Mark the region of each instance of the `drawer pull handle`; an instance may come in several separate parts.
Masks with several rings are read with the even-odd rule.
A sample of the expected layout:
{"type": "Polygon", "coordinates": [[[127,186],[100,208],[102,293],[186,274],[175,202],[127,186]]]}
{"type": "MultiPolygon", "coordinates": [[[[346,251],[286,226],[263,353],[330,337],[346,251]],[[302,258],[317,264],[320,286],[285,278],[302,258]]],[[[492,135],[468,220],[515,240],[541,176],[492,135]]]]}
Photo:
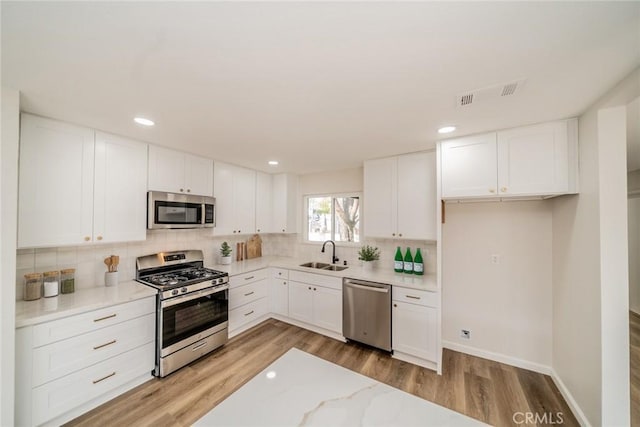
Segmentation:
{"type": "Polygon", "coordinates": [[[244,314],[244,316],[248,316],[254,313],[254,310],[253,310],[248,313],[244,314]]]}
{"type": "Polygon", "coordinates": [[[93,384],[96,384],[107,379],[116,375],[116,373],[115,371],[110,374],[104,377],[97,380],[93,380],[93,384]]]}
{"type": "Polygon", "coordinates": [[[95,322],[97,322],[105,320],[116,317],[118,315],[114,313],[115,314],[111,314],[111,315],[96,319],[92,320],[95,322]]]}
{"type": "Polygon", "coordinates": [[[244,280],[250,280],[254,278],[256,276],[251,276],[244,278],[244,280]]]}
{"type": "Polygon", "coordinates": [[[255,293],[253,292],[255,291],[251,291],[251,292],[244,294],[244,296],[249,296],[255,293]]]}
{"type": "Polygon", "coordinates": [[[205,342],[203,342],[196,346],[192,348],[192,351],[195,351],[207,345],[208,344],[205,340],[205,342]]]}
{"type": "Polygon", "coordinates": [[[419,300],[422,298],[420,297],[410,295],[406,295],[407,298],[419,300]]]}
{"type": "Polygon", "coordinates": [[[95,350],[111,345],[116,343],[117,342],[115,339],[111,341],[101,345],[95,346],[92,348],[95,350]]]}

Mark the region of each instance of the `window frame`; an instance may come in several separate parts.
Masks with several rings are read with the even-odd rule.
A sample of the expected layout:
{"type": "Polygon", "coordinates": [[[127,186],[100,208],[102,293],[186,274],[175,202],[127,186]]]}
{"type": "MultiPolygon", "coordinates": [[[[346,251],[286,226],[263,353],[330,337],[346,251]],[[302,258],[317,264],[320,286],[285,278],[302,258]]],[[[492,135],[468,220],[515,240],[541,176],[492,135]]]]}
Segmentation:
{"type": "Polygon", "coordinates": [[[303,243],[314,245],[322,245],[324,241],[313,241],[309,240],[309,219],[308,215],[309,209],[309,198],[320,198],[327,197],[332,199],[331,214],[332,227],[331,232],[331,240],[333,240],[337,246],[343,246],[358,247],[362,245],[363,235],[363,193],[358,191],[352,192],[327,193],[307,194],[303,195],[303,211],[302,213],[303,219],[302,223],[304,228],[303,233],[303,243]],[[336,241],[335,238],[335,219],[335,212],[334,199],[344,197],[358,198],[360,203],[358,211],[359,213],[358,227],[359,231],[358,234],[360,238],[360,242],[336,241]]]}

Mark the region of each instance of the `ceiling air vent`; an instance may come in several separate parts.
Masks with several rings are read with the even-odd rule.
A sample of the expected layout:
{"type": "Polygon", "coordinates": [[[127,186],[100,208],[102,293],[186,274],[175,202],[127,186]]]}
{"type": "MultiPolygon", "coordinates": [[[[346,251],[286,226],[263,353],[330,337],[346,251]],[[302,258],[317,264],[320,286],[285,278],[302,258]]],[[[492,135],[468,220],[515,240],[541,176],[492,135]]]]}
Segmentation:
{"type": "Polygon", "coordinates": [[[524,79],[491,86],[485,88],[467,91],[457,96],[456,101],[456,105],[459,107],[466,107],[473,105],[482,104],[505,97],[511,97],[520,93],[526,80],[524,79]]]}

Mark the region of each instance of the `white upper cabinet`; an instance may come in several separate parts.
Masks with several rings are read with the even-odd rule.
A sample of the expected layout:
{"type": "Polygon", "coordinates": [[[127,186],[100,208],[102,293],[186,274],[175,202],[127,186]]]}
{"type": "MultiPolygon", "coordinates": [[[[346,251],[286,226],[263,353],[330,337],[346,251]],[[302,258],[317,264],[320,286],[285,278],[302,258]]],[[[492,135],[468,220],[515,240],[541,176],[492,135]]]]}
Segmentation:
{"type": "Polygon", "coordinates": [[[96,136],[93,130],[34,116],[23,114],[21,120],[18,247],[41,247],[124,241],[142,240],[146,239],[146,163],[147,145],[100,133],[96,136]]]}
{"type": "Polygon", "coordinates": [[[256,219],[255,232],[260,233],[268,233],[272,231],[272,175],[262,172],[256,172],[256,196],[255,215],[256,219]]]}
{"type": "Polygon", "coordinates": [[[364,229],[366,237],[394,238],[436,240],[436,171],[435,152],[423,152],[382,159],[364,161],[364,229]]]}
{"type": "Polygon", "coordinates": [[[444,141],[440,143],[442,199],[547,196],[575,193],[577,189],[577,120],[573,119],[517,128],[486,134],[444,141]]]}
{"type": "Polygon", "coordinates": [[[272,224],[271,231],[275,233],[297,233],[296,211],[297,183],[297,176],[289,174],[276,174],[272,176],[272,195],[273,199],[272,214],[272,224]]]}
{"type": "Polygon", "coordinates": [[[93,208],[94,134],[93,130],[22,113],[21,120],[19,171],[18,247],[41,247],[78,244],[92,239],[93,208]]]}
{"type": "Polygon", "coordinates": [[[256,209],[256,171],[216,161],[214,171],[214,194],[216,198],[216,220],[215,235],[246,234],[255,232],[256,219],[255,215],[256,209]]]}
{"type": "Polygon", "coordinates": [[[441,151],[442,197],[485,196],[496,195],[497,179],[496,134],[491,133],[452,140],[441,143],[441,151]]]}
{"type": "Polygon", "coordinates": [[[118,242],[142,240],[146,240],[146,200],[147,178],[147,144],[96,131],[95,142],[94,220],[93,231],[95,240],[107,242],[118,242]]]}
{"type": "Polygon", "coordinates": [[[148,189],[154,191],[160,191],[178,193],[185,193],[206,196],[213,196],[213,160],[196,156],[178,151],[151,145],[149,149],[149,166],[148,189]]]}

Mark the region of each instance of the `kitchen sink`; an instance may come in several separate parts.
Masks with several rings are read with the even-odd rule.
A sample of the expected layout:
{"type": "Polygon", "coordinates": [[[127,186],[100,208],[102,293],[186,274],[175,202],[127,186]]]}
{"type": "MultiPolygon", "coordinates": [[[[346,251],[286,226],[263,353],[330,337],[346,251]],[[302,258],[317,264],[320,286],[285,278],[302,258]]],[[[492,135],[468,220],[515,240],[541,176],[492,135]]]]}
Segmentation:
{"type": "Polygon", "coordinates": [[[305,263],[299,265],[302,267],[305,267],[323,270],[334,271],[340,271],[344,270],[348,268],[347,266],[342,266],[319,262],[309,262],[305,263]]]}

